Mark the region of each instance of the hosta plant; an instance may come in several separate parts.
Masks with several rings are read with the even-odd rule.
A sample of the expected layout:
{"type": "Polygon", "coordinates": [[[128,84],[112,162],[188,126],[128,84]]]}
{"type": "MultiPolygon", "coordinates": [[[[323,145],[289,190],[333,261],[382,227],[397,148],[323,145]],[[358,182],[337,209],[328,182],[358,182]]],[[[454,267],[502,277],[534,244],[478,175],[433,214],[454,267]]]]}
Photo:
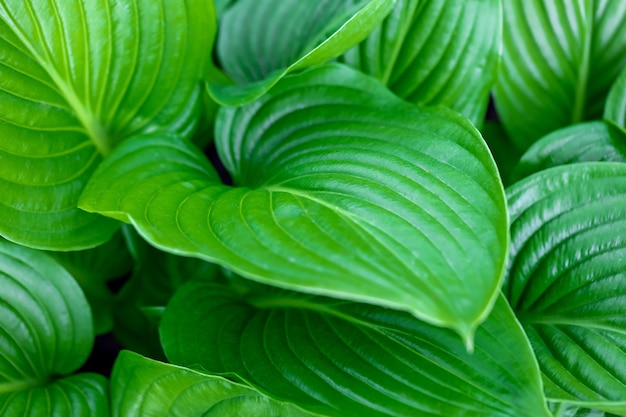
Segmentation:
{"type": "Polygon", "coordinates": [[[626,3],[620,0],[582,0],[574,2],[489,0],[0,0],[0,416],[186,416],[379,417],[387,416],[582,417],[626,416],[626,22],[626,3]],[[103,343],[114,344],[114,364],[102,364],[103,343]]]}

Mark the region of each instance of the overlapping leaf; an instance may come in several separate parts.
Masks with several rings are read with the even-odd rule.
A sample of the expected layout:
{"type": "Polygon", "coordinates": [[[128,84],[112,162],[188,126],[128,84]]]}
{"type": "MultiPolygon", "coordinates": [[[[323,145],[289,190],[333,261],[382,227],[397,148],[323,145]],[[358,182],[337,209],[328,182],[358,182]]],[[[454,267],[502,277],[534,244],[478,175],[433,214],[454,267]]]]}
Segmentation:
{"type": "Polygon", "coordinates": [[[81,287],[90,304],[94,319],[94,329],[96,334],[101,334],[110,331],[112,327],[113,294],[107,285],[107,281],[122,278],[131,271],[133,262],[121,234],[117,233],[111,240],[104,244],[95,248],[80,251],[62,252],[49,252],[53,257],[71,274],[81,287]]]}
{"type": "Polygon", "coordinates": [[[154,320],[148,313],[156,308],[163,309],[173,294],[175,290],[188,280],[196,278],[210,280],[217,275],[217,266],[196,258],[183,257],[160,251],[146,243],[134,230],[124,227],[123,231],[125,239],[135,261],[135,265],[130,279],[122,288],[115,298],[112,304],[114,328],[113,332],[116,338],[123,346],[141,354],[156,358],[164,358],[157,331],[158,320],[154,320]]]}
{"type": "Polygon", "coordinates": [[[626,163],[588,162],[553,168],[540,172],[512,186],[508,191],[511,220],[511,253],[505,291],[532,344],[542,371],[546,392],[549,398],[622,415],[626,414],[626,258],[626,163]]]}
{"type": "Polygon", "coordinates": [[[123,351],[116,362],[112,375],[112,416],[117,417],[142,417],[146,416],[191,417],[256,416],[287,417],[315,417],[291,405],[275,401],[250,388],[216,376],[212,376],[185,368],[148,359],[129,351],[123,351]]]}
{"type": "Polygon", "coordinates": [[[506,301],[500,298],[490,316],[477,332],[475,352],[468,353],[450,330],[430,326],[406,313],[366,304],[359,304],[263,287],[237,293],[229,287],[195,281],[187,284],[176,294],[166,309],[161,326],[161,336],[166,354],[172,362],[190,366],[200,366],[214,373],[234,375],[274,398],[295,403],[307,410],[329,417],[428,416],[533,416],[548,416],[541,389],[539,372],[530,348],[506,301]]]}
{"type": "Polygon", "coordinates": [[[55,378],[71,373],[81,366],[89,354],[93,343],[93,324],[89,306],[80,288],[70,275],[51,258],[40,252],[0,240],[0,414],[4,416],[22,416],[26,414],[34,416],[65,415],[90,416],[107,416],[106,383],[102,377],[87,374],[59,379],[55,378]]]}
{"type": "Polygon", "coordinates": [[[445,110],[421,110],[396,98],[376,81],[343,66],[322,67],[286,80],[262,99],[244,108],[224,110],[218,119],[218,151],[238,187],[223,186],[204,156],[187,143],[157,136],[129,140],[105,162],[85,191],[82,208],[133,222],[150,242],[161,248],[214,261],[258,281],[292,289],[379,304],[406,310],[435,324],[453,327],[470,343],[473,330],[486,317],[498,291],[508,238],[503,194],[494,163],[478,132],[463,118],[445,110]]]}
{"type": "Polygon", "coordinates": [[[611,88],[607,100],[604,114],[604,118],[613,122],[626,130],[626,67],[611,88]]]}
{"type": "Polygon", "coordinates": [[[626,131],[617,127],[611,122],[596,121],[583,123],[560,129],[545,136],[528,149],[516,167],[512,175],[514,181],[550,167],[580,162],[605,161],[626,162],[626,131]]]}
{"type": "Polygon", "coordinates": [[[287,73],[321,64],[338,56],[365,38],[384,18],[393,8],[395,0],[263,0],[239,0],[225,12],[220,21],[217,51],[221,66],[239,84],[233,85],[226,84],[221,80],[209,78],[209,91],[218,102],[230,105],[237,105],[250,102],[262,95],[287,73]]]}
{"type": "Polygon", "coordinates": [[[495,96],[498,113],[508,133],[520,149],[525,150],[538,139],[559,128],[601,117],[608,92],[619,73],[626,65],[626,2],[619,0],[589,0],[556,2],[551,0],[504,1],[504,57],[495,90],[495,96]]]}
{"type": "Polygon", "coordinates": [[[489,92],[495,80],[501,48],[502,13],[500,0],[470,0],[452,1],[430,0],[399,0],[391,14],[373,32],[365,41],[346,53],[343,59],[360,70],[379,79],[398,95],[412,102],[427,105],[441,104],[459,111],[477,125],[483,122],[489,98],[489,92]]]}
{"type": "Polygon", "coordinates": [[[76,203],[83,187],[103,156],[122,139],[136,133],[153,131],[163,127],[189,136],[197,123],[201,93],[200,81],[206,73],[207,48],[211,45],[215,27],[211,2],[160,0],[140,0],[132,2],[93,1],[3,0],[0,4],[0,144],[0,196],[0,234],[12,240],[37,248],[72,250],[90,247],[107,241],[115,230],[115,222],[77,210],[76,203]]]}

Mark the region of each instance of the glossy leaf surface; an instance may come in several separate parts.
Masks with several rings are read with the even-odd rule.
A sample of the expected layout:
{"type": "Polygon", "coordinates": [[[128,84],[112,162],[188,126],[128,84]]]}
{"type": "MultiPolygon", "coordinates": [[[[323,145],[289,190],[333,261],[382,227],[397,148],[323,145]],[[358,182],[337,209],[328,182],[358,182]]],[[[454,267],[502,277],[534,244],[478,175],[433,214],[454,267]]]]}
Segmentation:
{"type": "Polygon", "coordinates": [[[520,181],[507,190],[511,219],[511,251],[506,284],[504,290],[532,344],[542,371],[546,393],[549,398],[622,415],[626,414],[626,276],[626,241],[623,236],[626,225],[626,163],[599,162],[575,164],[546,170],[520,181]]]}
{"type": "Polygon", "coordinates": [[[367,39],[346,53],[343,58],[349,64],[379,79],[395,93],[408,101],[424,105],[443,105],[457,110],[477,125],[483,122],[489,98],[489,92],[495,80],[498,61],[501,51],[502,9],[501,0],[469,0],[451,1],[429,0],[398,0],[391,14],[372,33],[367,39]]]}
{"type": "Polygon", "coordinates": [[[601,117],[609,89],[626,64],[626,2],[619,0],[586,0],[574,1],[526,0],[522,1],[504,1],[504,52],[502,64],[495,90],[495,100],[499,115],[507,131],[520,150],[525,150],[538,139],[559,128],[601,117]]]}
{"type": "Polygon", "coordinates": [[[1,240],[0,242],[0,415],[9,417],[16,416],[48,416],[53,415],[108,416],[106,381],[100,376],[85,374],[59,378],[79,368],[87,358],[93,345],[93,326],[89,306],[80,288],[69,273],[46,254],[1,240]]]}
{"type": "Polygon", "coordinates": [[[604,118],[613,122],[626,130],[626,67],[611,88],[607,100],[604,114],[604,118]]]}
{"type": "Polygon", "coordinates": [[[583,123],[560,129],[545,136],[528,149],[516,167],[512,175],[514,181],[521,179],[534,173],[551,167],[579,162],[607,161],[626,162],[626,131],[617,127],[611,122],[594,121],[583,123]]]}
{"type": "Polygon", "coordinates": [[[109,417],[108,392],[108,382],[103,376],[95,374],[79,374],[69,376],[58,380],[46,386],[9,393],[0,393],[0,414],[4,417],[41,417],[60,416],[83,417],[109,417]]]}
{"type": "Polygon", "coordinates": [[[101,160],[120,140],[137,133],[154,131],[164,127],[184,135],[190,135],[197,123],[202,89],[200,83],[206,71],[206,48],[211,45],[215,27],[211,2],[160,0],[140,0],[132,2],[93,1],[3,0],[0,4],[0,142],[0,196],[0,234],[14,241],[33,247],[56,250],[73,250],[91,247],[106,242],[116,230],[115,222],[76,209],[78,198],[85,184],[101,160]]]}
{"type": "Polygon", "coordinates": [[[550,403],[549,405],[554,417],[619,417],[616,415],[611,413],[607,413],[603,411],[580,407],[576,405],[569,404],[558,402],[550,403]]]}
{"type": "Polygon", "coordinates": [[[223,378],[198,372],[185,368],[148,359],[129,351],[123,351],[116,362],[112,375],[112,417],[143,417],[148,415],[152,417],[217,417],[232,416],[315,417],[291,405],[275,401],[246,386],[232,382],[223,378]]]}
{"type": "Polygon", "coordinates": [[[221,17],[217,48],[217,53],[221,65],[237,84],[230,85],[209,80],[208,90],[218,102],[228,105],[238,105],[250,102],[264,94],[284,76],[290,72],[322,64],[340,55],[363,39],[380,23],[393,7],[395,0],[253,0],[239,0],[221,17]]]}
{"type": "Polygon", "coordinates": [[[237,109],[223,110],[218,120],[218,151],[237,187],[223,186],[203,155],[188,144],[157,136],[129,140],[106,161],[85,192],[81,207],[132,222],[151,243],[173,252],[197,256],[218,263],[254,280],[282,287],[404,309],[432,323],[456,329],[470,344],[472,331],[486,317],[498,291],[508,237],[503,193],[492,157],[475,128],[462,117],[444,110],[421,110],[396,98],[375,80],[342,66],[329,66],[290,78],[256,103],[237,109]]]}
{"type": "Polygon", "coordinates": [[[360,304],[264,287],[257,287],[238,293],[229,287],[197,281],[186,284],[174,297],[166,309],[161,326],[161,338],[169,360],[184,365],[202,367],[213,373],[235,375],[274,398],[295,403],[307,410],[331,417],[384,416],[518,416],[548,416],[544,403],[537,366],[529,346],[507,303],[500,297],[489,319],[477,330],[475,352],[467,353],[452,331],[428,325],[403,312],[365,304],[360,304]]]}

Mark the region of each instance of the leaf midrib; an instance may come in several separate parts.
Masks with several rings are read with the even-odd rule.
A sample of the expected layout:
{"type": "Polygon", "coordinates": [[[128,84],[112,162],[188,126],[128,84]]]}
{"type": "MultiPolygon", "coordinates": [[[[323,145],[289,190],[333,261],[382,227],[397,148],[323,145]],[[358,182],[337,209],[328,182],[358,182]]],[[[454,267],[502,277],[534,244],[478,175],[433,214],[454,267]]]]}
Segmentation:
{"type": "MultiPolygon", "coordinates": [[[[98,122],[90,108],[89,103],[82,103],[75,91],[61,76],[57,69],[47,57],[44,57],[37,52],[34,46],[25,35],[11,14],[4,8],[5,14],[11,18],[11,22],[5,22],[22,43],[36,63],[47,73],[58,88],[61,96],[65,98],[70,107],[74,110],[75,115],[80,123],[84,126],[93,144],[101,155],[107,155],[111,150],[105,128],[98,122]]],[[[30,2],[26,2],[24,7],[31,8],[30,2]]],[[[40,28],[37,26],[38,35],[41,37],[40,28]]]]}

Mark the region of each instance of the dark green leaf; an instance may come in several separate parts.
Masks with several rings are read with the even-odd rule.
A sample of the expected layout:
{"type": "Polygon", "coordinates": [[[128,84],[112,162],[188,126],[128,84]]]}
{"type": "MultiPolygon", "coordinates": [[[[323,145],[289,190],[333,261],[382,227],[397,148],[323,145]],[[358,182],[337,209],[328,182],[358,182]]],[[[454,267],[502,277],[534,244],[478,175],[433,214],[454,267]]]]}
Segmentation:
{"type": "Polygon", "coordinates": [[[626,67],[611,88],[607,100],[604,114],[604,118],[610,120],[626,130],[626,67]]]}
{"type": "Polygon", "coordinates": [[[430,0],[399,0],[391,14],[373,32],[365,41],[346,53],[344,60],[358,69],[379,79],[398,95],[412,102],[424,105],[443,105],[459,111],[477,125],[482,124],[489,99],[489,92],[494,82],[501,48],[502,14],[501,0],[460,0],[452,1],[430,0]]]}
{"type": "Polygon", "coordinates": [[[610,413],[606,413],[603,411],[598,410],[594,410],[587,408],[582,408],[576,405],[569,404],[560,402],[551,402],[549,405],[554,417],[618,417],[614,414],[610,413]]]}
{"type": "Polygon", "coordinates": [[[278,417],[315,417],[291,405],[275,401],[248,387],[230,381],[220,377],[198,372],[185,368],[148,359],[129,351],[123,351],[116,362],[112,375],[112,416],[117,417],[158,417],[162,416],[175,417],[227,417],[231,416],[278,417]]]}
{"type": "Polygon", "coordinates": [[[314,1],[290,0],[239,0],[221,17],[217,48],[221,64],[229,75],[239,84],[231,85],[209,81],[209,91],[218,102],[230,105],[238,105],[253,101],[271,88],[284,76],[293,71],[319,65],[340,55],[366,37],[380,23],[393,7],[395,0],[318,0],[314,1]]]}
{"type": "Polygon", "coordinates": [[[481,133],[489,147],[494,157],[504,185],[509,185],[512,173],[522,154],[516,150],[507,134],[504,130],[501,123],[491,120],[487,120],[481,128],[481,133]]]}
{"type": "Polygon", "coordinates": [[[542,372],[547,396],[552,400],[574,402],[580,406],[626,415],[626,263],[626,163],[587,162],[548,169],[518,182],[508,190],[511,224],[511,250],[505,291],[532,344],[542,372]]]}
{"type": "Polygon", "coordinates": [[[117,340],[124,346],[136,352],[155,358],[164,358],[158,335],[158,308],[164,308],[176,289],[188,280],[196,278],[210,280],[216,276],[217,266],[196,258],[182,257],[160,251],[149,245],[133,230],[129,228],[123,228],[124,236],[135,261],[135,265],[131,278],[124,286],[115,298],[113,312],[114,327],[113,332],[117,340]]]}
{"type": "Polygon", "coordinates": [[[577,1],[526,0],[522,1],[504,1],[504,52],[502,64],[495,90],[495,100],[499,115],[507,131],[519,149],[525,150],[538,139],[559,128],[601,117],[608,92],[619,73],[626,65],[626,2],[619,0],[583,0],[577,1]]]}
{"type": "Polygon", "coordinates": [[[26,0],[3,0],[0,4],[0,148],[0,196],[0,234],[11,240],[33,247],[56,250],[76,250],[95,246],[109,240],[118,225],[109,219],[82,212],[76,208],[78,198],[85,184],[101,160],[121,139],[137,133],[154,131],[164,127],[189,136],[196,126],[200,108],[201,87],[200,80],[204,77],[215,27],[212,3],[174,0],[139,0],[128,2],[101,0],[80,1],[26,0]]]}
{"type": "Polygon", "coordinates": [[[113,294],[107,285],[107,281],[125,276],[132,269],[133,261],[127,249],[121,234],[117,233],[109,242],[95,248],[80,251],[62,252],[50,252],[49,254],[53,257],[71,274],[81,287],[89,302],[94,318],[95,333],[100,334],[110,331],[112,327],[112,320],[113,294]]]}
{"type": "Polygon", "coordinates": [[[27,390],[5,393],[0,392],[0,414],[4,417],[49,417],[53,416],[84,417],[109,417],[108,392],[108,382],[103,376],[95,374],[80,374],[66,377],[58,380],[44,387],[38,387],[27,390]]]}
{"type": "Polygon", "coordinates": [[[403,312],[365,304],[360,304],[264,287],[241,294],[226,286],[196,281],[183,286],[167,307],[162,321],[161,336],[165,351],[170,361],[188,366],[200,366],[213,373],[235,375],[273,398],[294,403],[309,411],[332,417],[426,416],[490,416],[533,417],[548,416],[541,388],[539,372],[530,347],[505,300],[500,296],[491,315],[477,331],[475,351],[471,354],[466,351],[452,331],[428,325],[403,312]]]}
{"type": "Polygon", "coordinates": [[[223,110],[218,120],[217,150],[238,187],[223,186],[203,155],[187,143],[157,136],[137,138],[122,145],[103,165],[85,191],[82,208],[131,221],[152,244],[170,251],[196,256],[219,263],[251,279],[291,289],[383,305],[407,310],[431,323],[455,328],[470,344],[473,331],[487,315],[498,293],[507,245],[507,219],[502,188],[494,163],[478,132],[465,118],[444,110],[421,110],[398,99],[373,79],[340,65],[319,68],[286,80],[259,101],[243,108],[223,110]]]}
{"type": "Polygon", "coordinates": [[[517,181],[534,173],[551,167],[579,162],[605,161],[626,162],[626,131],[618,128],[610,122],[594,121],[579,124],[560,129],[545,136],[528,149],[516,167],[512,175],[513,181],[517,181]]]}

